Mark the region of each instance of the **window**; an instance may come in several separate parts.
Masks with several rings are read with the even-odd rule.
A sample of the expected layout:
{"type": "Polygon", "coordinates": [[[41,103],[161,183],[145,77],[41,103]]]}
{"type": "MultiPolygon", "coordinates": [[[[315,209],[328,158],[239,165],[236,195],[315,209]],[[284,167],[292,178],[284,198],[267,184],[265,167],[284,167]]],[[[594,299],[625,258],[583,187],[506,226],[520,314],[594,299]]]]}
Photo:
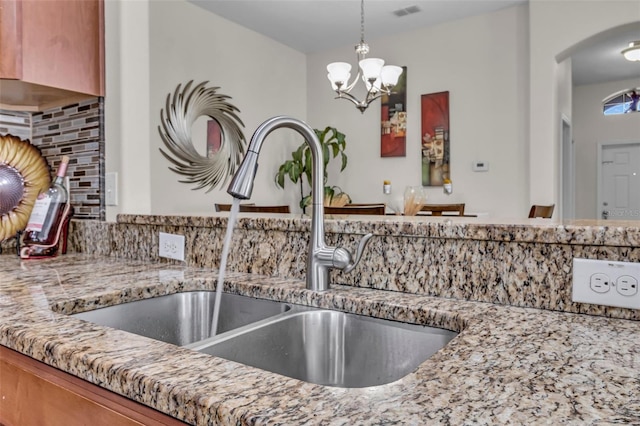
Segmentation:
{"type": "Polygon", "coordinates": [[[622,93],[619,92],[606,99],[603,103],[603,115],[611,115],[635,112],[640,112],[639,106],[640,94],[640,89],[631,89],[622,93]]]}

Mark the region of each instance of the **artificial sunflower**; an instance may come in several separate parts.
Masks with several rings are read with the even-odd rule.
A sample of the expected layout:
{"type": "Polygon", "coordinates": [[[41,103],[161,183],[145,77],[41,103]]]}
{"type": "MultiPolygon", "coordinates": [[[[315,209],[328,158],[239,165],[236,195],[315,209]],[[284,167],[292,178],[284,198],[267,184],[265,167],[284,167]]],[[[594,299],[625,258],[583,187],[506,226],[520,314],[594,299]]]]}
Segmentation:
{"type": "Polygon", "coordinates": [[[0,242],[12,237],[26,226],[35,201],[40,192],[45,191],[50,185],[50,172],[48,164],[37,148],[30,143],[12,135],[0,136],[0,242]]]}

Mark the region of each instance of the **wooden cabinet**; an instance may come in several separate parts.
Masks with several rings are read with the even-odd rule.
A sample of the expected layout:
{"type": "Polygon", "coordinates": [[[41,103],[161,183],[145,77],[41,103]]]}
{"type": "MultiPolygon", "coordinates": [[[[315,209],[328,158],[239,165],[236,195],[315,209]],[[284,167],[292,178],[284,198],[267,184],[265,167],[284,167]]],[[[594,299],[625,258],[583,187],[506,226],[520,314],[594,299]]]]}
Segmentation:
{"type": "Polygon", "coordinates": [[[164,425],[185,425],[176,419],[51,367],[5,347],[0,345],[0,425],[8,426],[33,425],[58,426],[89,425],[95,426],[164,425]]]}
{"type": "Polygon", "coordinates": [[[91,97],[104,96],[104,9],[103,0],[84,0],[80,1],[58,0],[0,0],[0,109],[36,111],[69,104],[91,97]]]}

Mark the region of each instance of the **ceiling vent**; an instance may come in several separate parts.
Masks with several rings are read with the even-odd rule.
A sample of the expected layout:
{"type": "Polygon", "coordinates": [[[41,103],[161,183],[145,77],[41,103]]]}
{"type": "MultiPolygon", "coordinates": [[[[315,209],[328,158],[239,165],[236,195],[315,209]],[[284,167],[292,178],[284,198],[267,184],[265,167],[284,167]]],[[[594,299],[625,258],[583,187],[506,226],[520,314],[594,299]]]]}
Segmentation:
{"type": "Polygon", "coordinates": [[[393,11],[393,14],[399,17],[405,16],[411,14],[419,12],[421,9],[416,5],[412,6],[411,6],[393,11]]]}

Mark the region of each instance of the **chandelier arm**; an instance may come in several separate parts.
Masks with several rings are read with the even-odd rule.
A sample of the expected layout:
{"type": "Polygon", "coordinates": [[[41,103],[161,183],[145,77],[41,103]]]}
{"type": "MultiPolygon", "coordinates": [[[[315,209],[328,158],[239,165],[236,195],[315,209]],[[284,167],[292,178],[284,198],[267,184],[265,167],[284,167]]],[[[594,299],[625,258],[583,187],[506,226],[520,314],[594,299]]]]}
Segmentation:
{"type": "Polygon", "coordinates": [[[383,96],[384,95],[388,95],[389,93],[381,91],[377,92],[368,92],[366,100],[364,103],[366,102],[367,105],[373,101],[383,96]],[[373,93],[376,93],[374,96],[373,93]]]}
{"type": "Polygon", "coordinates": [[[347,85],[348,86],[343,89],[340,90],[343,92],[348,92],[352,90],[359,80],[361,76],[361,71],[359,67],[358,70],[358,71],[355,77],[351,83],[347,85]]]}
{"type": "Polygon", "coordinates": [[[364,108],[368,107],[368,101],[361,101],[359,100],[354,96],[349,93],[345,92],[341,92],[335,91],[339,94],[338,95],[335,99],[343,99],[347,100],[351,102],[359,108],[364,107],[364,108]]]}

